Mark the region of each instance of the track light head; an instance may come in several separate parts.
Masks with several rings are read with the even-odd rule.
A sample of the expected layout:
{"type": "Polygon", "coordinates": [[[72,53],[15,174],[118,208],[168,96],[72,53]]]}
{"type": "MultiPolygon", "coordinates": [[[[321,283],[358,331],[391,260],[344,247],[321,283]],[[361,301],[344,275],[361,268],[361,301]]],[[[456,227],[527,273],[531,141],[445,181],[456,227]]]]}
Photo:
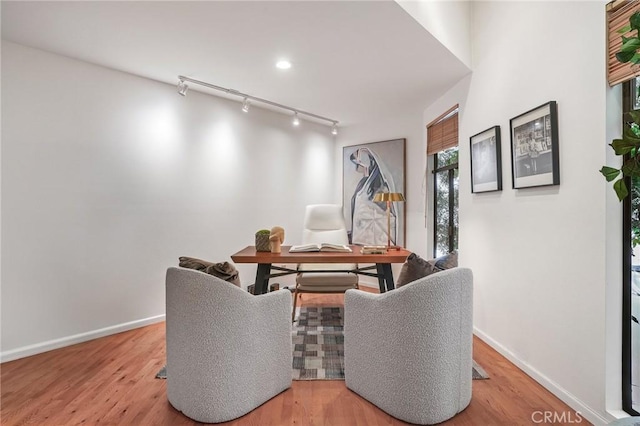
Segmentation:
{"type": "Polygon", "coordinates": [[[331,134],[335,136],[336,134],[337,136],[338,132],[337,124],[334,122],[331,129],[331,134]]]}
{"type": "Polygon", "coordinates": [[[293,122],[292,122],[294,126],[298,126],[300,123],[298,116],[298,112],[295,112],[294,115],[293,122]]]}
{"type": "Polygon", "coordinates": [[[186,96],[189,86],[182,80],[179,80],[178,87],[177,85],[178,91],[178,93],[182,96],[186,96]]]}
{"type": "Polygon", "coordinates": [[[250,106],[250,102],[247,97],[245,97],[243,102],[242,111],[246,113],[249,112],[250,106]]]}

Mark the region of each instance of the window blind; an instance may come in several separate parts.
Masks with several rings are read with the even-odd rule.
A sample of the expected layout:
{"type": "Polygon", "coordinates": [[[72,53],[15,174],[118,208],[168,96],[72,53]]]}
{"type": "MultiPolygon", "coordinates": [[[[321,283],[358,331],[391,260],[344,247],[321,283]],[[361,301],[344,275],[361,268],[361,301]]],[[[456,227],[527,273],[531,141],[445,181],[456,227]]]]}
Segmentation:
{"type": "Polygon", "coordinates": [[[458,105],[456,105],[427,125],[427,155],[432,155],[438,152],[454,147],[458,146],[458,105]]]}
{"type": "Polygon", "coordinates": [[[616,58],[616,53],[619,52],[622,45],[622,34],[618,32],[622,27],[629,25],[629,18],[635,12],[640,10],[640,1],[636,0],[616,0],[607,4],[606,8],[607,12],[607,60],[608,64],[607,69],[607,76],[610,87],[631,79],[640,74],[640,65],[635,65],[631,63],[620,63],[616,58]]]}

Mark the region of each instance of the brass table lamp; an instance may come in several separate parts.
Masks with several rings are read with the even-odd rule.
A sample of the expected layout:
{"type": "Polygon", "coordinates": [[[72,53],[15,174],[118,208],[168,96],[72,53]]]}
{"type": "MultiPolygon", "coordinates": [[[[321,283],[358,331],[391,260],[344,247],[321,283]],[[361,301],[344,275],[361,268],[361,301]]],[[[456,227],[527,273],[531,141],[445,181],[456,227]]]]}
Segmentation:
{"type": "MultiPolygon", "coordinates": [[[[397,250],[398,246],[391,246],[390,227],[390,213],[391,203],[399,201],[403,202],[406,201],[402,193],[379,192],[374,195],[373,202],[386,202],[387,222],[387,230],[388,240],[387,249],[396,248],[397,250]]],[[[396,227],[397,225],[397,219],[396,221],[396,227]]]]}

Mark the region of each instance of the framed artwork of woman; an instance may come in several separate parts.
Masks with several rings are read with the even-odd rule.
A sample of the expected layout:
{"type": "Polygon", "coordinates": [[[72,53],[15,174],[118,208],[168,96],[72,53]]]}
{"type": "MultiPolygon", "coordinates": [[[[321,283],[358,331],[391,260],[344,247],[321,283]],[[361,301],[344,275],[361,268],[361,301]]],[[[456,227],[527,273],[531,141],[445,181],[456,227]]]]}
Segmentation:
{"type": "MultiPolygon", "coordinates": [[[[350,243],[360,245],[387,245],[387,224],[386,203],[372,201],[377,192],[394,192],[405,193],[405,139],[391,140],[343,147],[343,207],[350,243]]],[[[405,203],[392,203],[391,210],[391,233],[390,237],[392,245],[404,246],[405,240],[405,203]]]]}

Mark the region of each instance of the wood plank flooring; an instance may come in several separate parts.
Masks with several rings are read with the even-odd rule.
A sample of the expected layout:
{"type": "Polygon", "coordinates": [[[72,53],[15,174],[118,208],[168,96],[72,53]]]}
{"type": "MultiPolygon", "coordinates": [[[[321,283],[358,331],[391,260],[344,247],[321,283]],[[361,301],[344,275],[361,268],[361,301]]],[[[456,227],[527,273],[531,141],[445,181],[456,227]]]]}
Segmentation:
{"type": "MultiPolygon", "coordinates": [[[[155,379],[155,375],[165,363],[165,324],[153,325],[6,363],[0,364],[0,424],[5,425],[171,425],[199,425],[171,407],[166,398],[166,380],[155,379]]],[[[505,425],[513,426],[539,424],[544,412],[555,412],[566,421],[552,424],[590,425],[566,405],[480,340],[474,337],[474,358],[490,375],[490,380],[474,380],[472,401],[467,409],[442,425],[478,426],[505,425]]],[[[407,424],[390,416],[346,388],[343,381],[294,381],[292,387],[241,418],[222,425],[261,425],[348,426],[403,425],[407,424]]],[[[317,295],[303,294],[302,304],[334,305],[343,303],[343,295],[317,295]]]]}

